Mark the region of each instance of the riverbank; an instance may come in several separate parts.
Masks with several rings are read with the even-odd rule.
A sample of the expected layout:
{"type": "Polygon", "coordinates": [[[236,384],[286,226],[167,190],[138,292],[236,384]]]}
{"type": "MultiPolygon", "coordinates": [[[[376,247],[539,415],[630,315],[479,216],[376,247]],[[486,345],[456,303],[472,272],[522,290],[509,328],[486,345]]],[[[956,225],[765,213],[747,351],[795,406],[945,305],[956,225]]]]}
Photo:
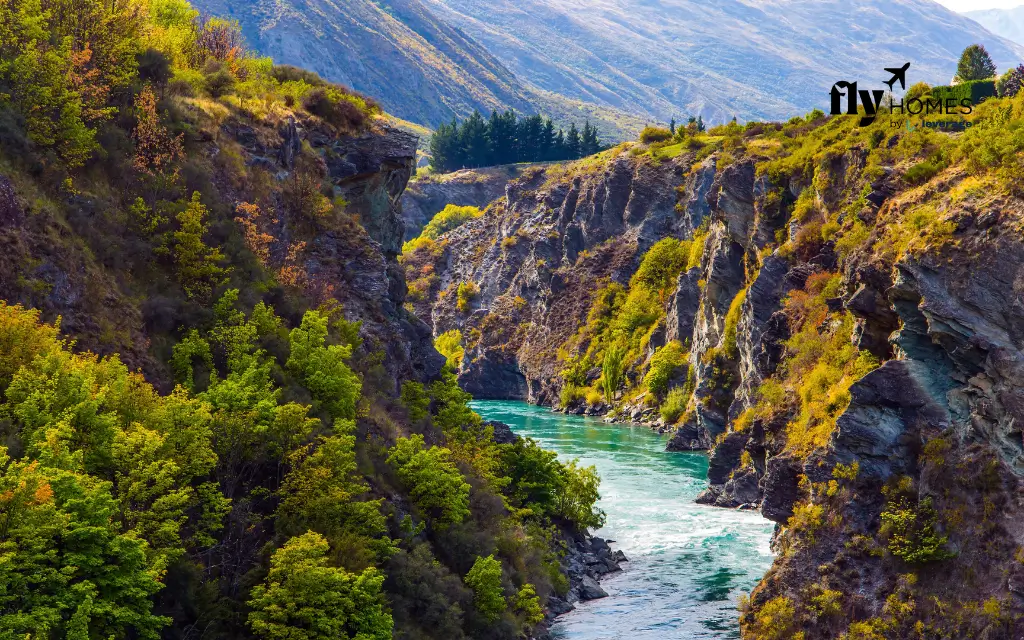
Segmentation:
{"type": "Polygon", "coordinates": [[[509,401],[478,401],[472,407],[487,419],[508,423],[516,434],[535,439],[545,448],[556,452],[562,460],[576,458],[584,465],[595,465],[602,478],[600,507],[607,512],[607,525],[595,533],[629,558],[620,571],[604,575],[600,585],[609,597],[576,603],[576,609],[558,617],[550,629],[555,640],[663,640],[739,638],[737,599],[753,587],[771,563],[770,539],[773,525],[755,513],[721,509],[695,504],[694,499],[706,488],[707,456],[701,453],[666,453],[666,438],[647,429],[628,429],[592,418],[556,413],[547,408],[509,401]]]}

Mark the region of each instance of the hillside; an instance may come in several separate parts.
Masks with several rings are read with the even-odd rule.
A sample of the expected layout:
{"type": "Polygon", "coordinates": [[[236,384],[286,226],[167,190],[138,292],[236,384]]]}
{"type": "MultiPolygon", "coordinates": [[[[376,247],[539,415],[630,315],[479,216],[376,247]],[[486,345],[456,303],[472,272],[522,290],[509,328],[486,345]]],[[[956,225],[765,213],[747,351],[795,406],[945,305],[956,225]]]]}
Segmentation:
{"type": "Polygon", "coordinates": [[[233,0],[200,0],[195,5],[205,13],[238,20],[249,46],[279,63],[296,65],[375,97],[395,116],[429,127],[467,115],[475,108],[486,112],[498,108],[513,108],[525,112],[533,110],[532,100],[517,78],[473,39],[435,17],[419,0],[389,0],[385,3],[356,0],[293,2],[237,2],[233,0]]]}
{"type": "Polygon", "coordinates": [[[198,0],[195,5],[204,12],[237,20],[249,44],[263,55],[271,56],[277,63],[301,66],[375,97],[396,117],[432,128],[455,117],[466,118],[475,108],[484,113],[511,108],[525,114],[543,112],[560,122],[581,124],[589,117],[607,133],[619,139],[633,135],[644,122],[596,105],[581,105],[567,99],[546,99],[529,89],[484,47],[460,29],[441,20],[419,0],[389,0],[380,3],[357,0],[294,2],[219,0],[198,0]]]}
{"type": "Polygon", "coordinates": [[[430,319],[443,351],[459,364],[459,384],[479,397],[528,400],[564,411],[641,424],[672,433],[671,451],[709,450],[708,488],[697,501],[718,507],[753,509],[777,523],[774,565],[742,607],[743,637],[753,640],[816,639],[1017,638],[1024,627],[1020,558],[1024,449],[1022,445],[1024,340],[1019,311],[1024,263],[1024,201],[1020,187],[1024,93],[984,102],[969,118],[973,127],[959,135],[892,127],[887,117],[861,128],[856,117],[813,115],[777,123],[722,126],[650,144],[628,143],[578,163],[530,170],[509,184],[505,196],[444,234],[411,242],[401,258],[409,280],[409,301],[419,317],[430,319]]]}
{"type": "Polygon", "coordinates": [[[504,640],[543,635],[552,617],[582,598],[601,597],[596,576],[619,569],[610,549],[585,533],[603,521],[594,470],[566,463],[473,412],[433,344],[430,328],[405,308],[407,287],[396,257],[402,245],[401,195],[415,170],[416,144],[370,98],[297,68],[277,67],[245,50],[232,24],[202,17],[183,0],[115,3],[80,0],[51,13],[48,3],[0,4],[0,287],[0,637],[93,639],[242,638],[504,640]]]}
{"type": "Polygon", "coordinates": [[[1016,43],[1024,45],[1024,5],[1008,9],[988,9],[963,12],[966,16],[974,20],[993,33],[1016,43]]]}
{"type": "Polygon", "coordinates": [[[952,76],[963,47],[976,41],[986,45],[1001,70],[1024,59],[1024,48],[989,34],[976,23],[929,0],[856,0],[852,2],[801,0],[699,2],[695,0],[526,0],[514,3],[485,0],[423,0],[442,19],[464,30],[507,66],[526,86],[667,122],[672,117],[701,114],[708,122],[723,122],[737,115],[741,120],[785,118],[825,104],[827,91],[839,78],[879,84],[886,78],[882,68],[910,62],[912,82],[947,83],[952,76]]]}

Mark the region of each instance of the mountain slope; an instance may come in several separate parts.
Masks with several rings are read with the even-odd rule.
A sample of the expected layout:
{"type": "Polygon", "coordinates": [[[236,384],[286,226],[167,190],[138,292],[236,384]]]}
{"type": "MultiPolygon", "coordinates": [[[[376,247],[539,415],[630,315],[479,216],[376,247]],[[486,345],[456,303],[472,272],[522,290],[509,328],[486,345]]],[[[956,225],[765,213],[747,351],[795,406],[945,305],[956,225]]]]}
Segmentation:
{"type": "Polygon", "coordinates": [[[1008,9],[990,9],[964,12],[964,14],[974,20],[993,33],[1024,46],[1024,5],[1008,9]]]}
{"type": "Polygon", "coordinates": [[[199,0],[194,4],[205,13],[238,20],[250,46],[280,64],[291,64],[316,71],[324,77],[375,97],[394,116],[429,127],[470,115],[475,108],[484,113],[509,108],[528,114],[542,112],[562,123],[594,121],[605,135],[618,138],[630,136],[644,124],[642,119],[612,110],[560,97],[547,97],[525,87],[515,75],[470,36],[438,18],[418,0],[388,0],[384,3],[361,0],[293,0],[242,2],[235,0],[199,0]]]}
{"type": "Polygon", "coordinates": [[[960,50],[974,42],[984,42],[1002,69],[1024,57],[1024,48],[993,36],[974,22],[928,0],[857,0],[853,2],[797,0],[698,2],[694,0],[524,0],[515,2],[486,0],[424,0],[442,18],[463,28],[510,68],[522,81],[547,91],[662,119],[698,113],[711,120],[787,117],[825,104],[825,92],[839,78],[879,84],[885,78],[881,68],[910,61],[912,79],[944,84],[953,74],[960,50]]]}
{"type": "Polygon", "coordinates": [[[354,0],[282,0],[278,2],[238,2],[234,0],[201,0],[195,4],[206,13],[237,19],[250,45],[277,62],[301,66],[377,98],[398,117],[421,124],[435,125],[472,111],[508,107],[523,111],[532,111],[530,97],[514,75],[471,38],[439,20],[417,0],[389,0],[386,4],[354,0]]]}

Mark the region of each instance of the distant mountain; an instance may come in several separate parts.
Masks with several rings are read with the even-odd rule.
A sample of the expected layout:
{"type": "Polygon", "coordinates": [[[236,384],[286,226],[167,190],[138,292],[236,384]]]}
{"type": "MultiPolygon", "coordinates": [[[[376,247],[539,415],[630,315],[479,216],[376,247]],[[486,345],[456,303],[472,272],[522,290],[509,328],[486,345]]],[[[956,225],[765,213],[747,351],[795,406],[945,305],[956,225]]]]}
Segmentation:
{"type": "Polygon", "coordinates": [[[193,3],[205,13],[238,19],[251,46],[280,63],[288,63],[314,70],[332,81],[344,83],[381,101],[395,116],[421,124],[434,125],[477,109],[510,107],[529,112],[533,107],[526,90],[512,73],[470,37],[438,19],[417,0],[389,0],[385,3],[366,0],[199,0],[193,3]]]}
{"type": "Polygon", "coordinates": [[[949,82],[963,47],[975,42],[984,43],[1002,69],[1024,59],[1024,47],[995,36],[971,20],[929,0],[599,0],[423,0],[441,18],[464,29],[529,85],[546,91],[667,121],[670,117],[701,113],[708,120],[786,117],[825,105],[827,89],[838,79],[858,80],[878,86],[886,77],[881,68],[912,62],[908,81],[949,82]]]}
{"type": "Polygon", "coordinates": [[[645,123],[700,114],[708,121],[787,118],[826,105],[826,93],[833,82],[843,78],[877,86],[886,78],[882,68],[912,62],[907,81],[949,82],[962,48],[974,42],[984,43],[1001,69],[1024,60],[1024,47],[987,32],[979,23],[926,0],[545,0],[195,0],[203,12],[238,19],[251,46],[279,62],[302,66],[375,97],[394,116],[428,127],[481,110],[512,108],[523,113],[543,113],[564,125],[589,119],[599,125],[605,139],[632,137],[645,123]]]}
{"type": "Polygon", "coordinates": [[[418,0],[196,0],[192,3],[205,13],[238,20],[250,45],[279,63],[292,64],[314,70],[330,80],[346,84],[377,99],[394,116],[431,128],[454,117],[466,117],[476,108],[487,114],[492,109],[513,108],[523,113],[543,112],[565,121],[583,122],[587,116],[602,124],[603,133],[623,136],[643,122],[598,106],[573,104],[569,99],[548,97],[526,88],[515,75],[470,36],[438,18],[418,0]]]}
{"type": "Polygon", "coordinates": [[[1024,45],[1024,5],[1009,9],[990,9],[964,12],[965,15],[976,21],[993,33],[1020,44],[1024,45]]]}

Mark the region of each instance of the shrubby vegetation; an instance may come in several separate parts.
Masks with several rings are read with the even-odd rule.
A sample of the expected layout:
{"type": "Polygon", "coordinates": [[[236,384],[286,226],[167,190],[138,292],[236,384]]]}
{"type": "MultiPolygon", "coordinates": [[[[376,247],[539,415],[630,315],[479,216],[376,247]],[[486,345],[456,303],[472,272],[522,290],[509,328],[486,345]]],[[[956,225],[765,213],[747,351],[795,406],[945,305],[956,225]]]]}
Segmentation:
{"type": "Polygon", "coordinates": [[[644,256],[627,289],[616,283],[605,284],[595,295],[586,324],[562,347],[566,365],[562,373],[564,388],[563,407],[587,395],[585,372],[596,365],[601,367],[601,377],[596,383],[608,404],[614,404],[617,393],[633,382],[641,392],[649,392],[654,400],[664,398],[671,381],[679,377],[686,380],[685,349],[680,343],[670,344],[656,351],[650,362],[646,362],[651,335],[664,321],[668,297],[675,288],[680,274],[700,264],[706,230],[700,229],[692,240],[663,239],[653,245],[644,256]],[[626,374],[642,368],[647,370],[631,381],[626,374]]]}

